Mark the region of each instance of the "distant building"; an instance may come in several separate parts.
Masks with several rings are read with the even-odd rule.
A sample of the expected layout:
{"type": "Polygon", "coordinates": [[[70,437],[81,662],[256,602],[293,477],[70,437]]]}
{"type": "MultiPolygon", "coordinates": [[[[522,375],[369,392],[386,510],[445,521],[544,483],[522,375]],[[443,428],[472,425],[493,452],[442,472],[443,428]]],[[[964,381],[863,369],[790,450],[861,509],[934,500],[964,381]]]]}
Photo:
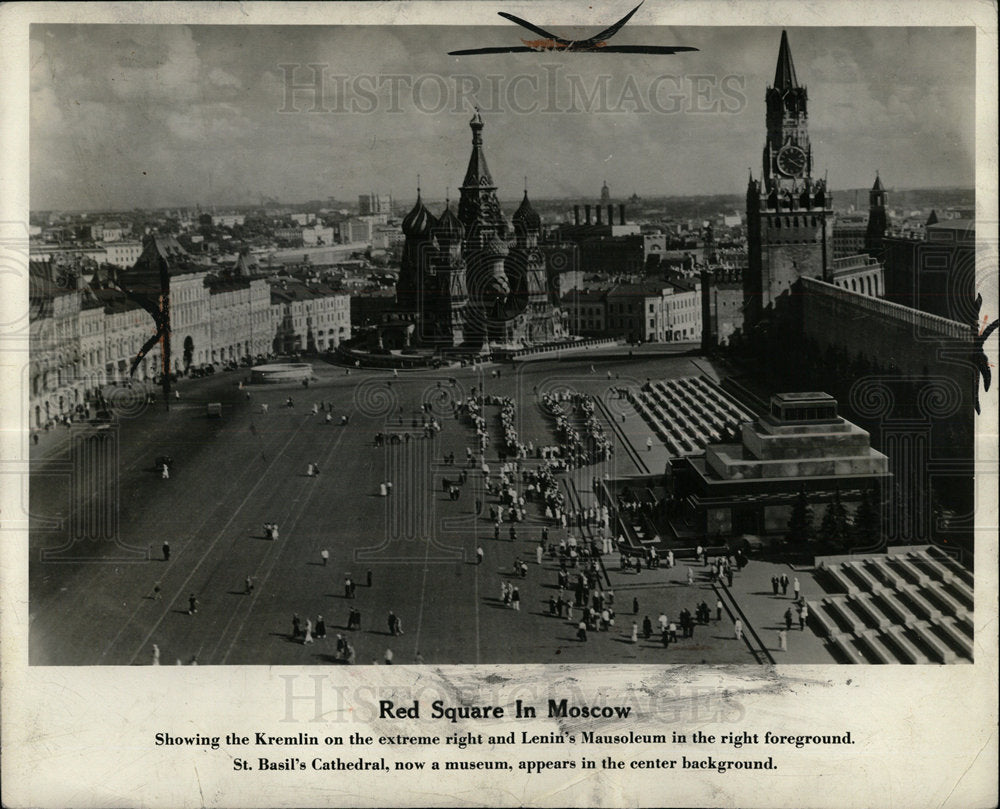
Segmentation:
{"type": "Polygon", "coordinates": [[[325,227],[319,224],[316,224],[311,227],[303,228],[301,232],[301,236],[303,245],[311,246],[330,245],[334,243],[334,231],[332,227],[325,227]]]}
{"type": "Polygon", "coordinates": [[[868,216],[858,213],[843,215],[839,215],[833,225],[833,259],[856,255],[865,251],[866,240],[868,225],[868,216]]]}
{"type": "Polygon", "coordinates": [[[104,247],[106,254],[106,259],[108,263],[119,267],[131,267],[138,259],[142,252],[143,248],[142,242],[138,241],[120,241],[106,244],[104,247]]]}
{"type": "Polygon", "coordinates": [[[212,214],[211,218],[211,222],[214,227],[224,227],[231,228],[235,226],[242,226],[245,221],[245,215],[241,214],[229,213],[231,214],[212,214]]]}
{"type": "Polygon", "coordinates": [[[117,222],[108,222],[99,227],[99,231],[95,231],[95,237],[105,242],[114,242],[122,240],[126,234],[131,229],[117,222]]]}
{"type": "Polygon", "coordinates": [[[361,216],[376,214],[392,215],[392,207],[393,203],[391,195],[371,193],[359,196],[359,212],[361,216]]]}

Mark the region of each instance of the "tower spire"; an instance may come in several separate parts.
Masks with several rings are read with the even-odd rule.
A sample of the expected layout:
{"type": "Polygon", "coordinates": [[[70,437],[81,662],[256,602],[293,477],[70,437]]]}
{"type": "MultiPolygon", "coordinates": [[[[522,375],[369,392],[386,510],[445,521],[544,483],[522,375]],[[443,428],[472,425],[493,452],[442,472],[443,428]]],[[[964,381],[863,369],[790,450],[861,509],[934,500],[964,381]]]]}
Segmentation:
{"type": "Polygon", "coordinates": [[[478,107],[469,123],[472,133],[472,149],[466,173],[460,189],[458,216],[472,236],[478,238],[474,232],[484,229],[502,236],[506,234],[506,226],[496,194],[496,188],[488,167],[484,153],[482,131],[485,126],[478,107]]]}
{"type": "Polygon", "coordinates": [[[799,87],[791,54],[787,35],[787,31],[783,30],[780,45],[773,86],[776,89],[783,91],[799,87]]]}

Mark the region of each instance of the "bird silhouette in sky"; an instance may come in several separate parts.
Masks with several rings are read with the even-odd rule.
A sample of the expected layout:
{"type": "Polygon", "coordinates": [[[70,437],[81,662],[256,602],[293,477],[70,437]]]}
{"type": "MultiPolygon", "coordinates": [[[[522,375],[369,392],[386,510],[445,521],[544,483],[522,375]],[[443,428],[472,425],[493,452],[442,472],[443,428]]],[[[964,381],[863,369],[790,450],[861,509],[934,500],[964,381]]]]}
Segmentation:
{"type": "Polygon", "coordinates": [[[608,45],[607,41],[623,27],[641,7],[641,3],[611,26],[584,40],[573,41],[558,36],[514,15],[504,12],[498,12],[499,16],[503,17],[529,30],[543,38],[535,40],[521,39],[522,46],[493,47],[459,50],[448,52],[454,56],[490,54],[562,51],[566,52],[591,53],[673,54],[689,51],[697,51],[698,48],[687,46],[671,46],[649,45],[619,46],[608,45]]]}

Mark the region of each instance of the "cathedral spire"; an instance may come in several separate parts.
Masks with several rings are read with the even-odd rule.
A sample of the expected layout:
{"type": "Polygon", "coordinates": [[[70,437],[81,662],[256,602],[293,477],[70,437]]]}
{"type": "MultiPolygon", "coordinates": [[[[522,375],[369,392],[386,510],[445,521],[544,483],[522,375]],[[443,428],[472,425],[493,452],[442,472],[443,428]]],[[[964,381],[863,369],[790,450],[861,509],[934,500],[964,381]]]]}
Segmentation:
{"type": "Polygon", "coordinates": [[[507,227],[496,194],[496,188],[486,162],[483,146],[482,132],[484,124],[477,106],[474,116],[469,123],[472,133],[472,150],[464,180],[460,188],[458,215],[473,240],[484,244],[488,239],[487,231],[506,237],[507,227]]]}
{"type": "Polygon", "coordinates": [[[783,29],[780,45],[773,86],[776,89],[783,91],[799,87],[788,41],[787,32],[783,29]]]}

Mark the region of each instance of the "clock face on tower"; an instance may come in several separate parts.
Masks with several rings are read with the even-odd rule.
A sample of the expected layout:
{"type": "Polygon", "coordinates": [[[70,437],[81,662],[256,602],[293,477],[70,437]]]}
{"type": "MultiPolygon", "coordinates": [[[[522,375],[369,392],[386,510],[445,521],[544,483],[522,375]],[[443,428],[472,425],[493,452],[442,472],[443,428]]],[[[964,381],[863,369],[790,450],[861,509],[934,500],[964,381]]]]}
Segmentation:
{"type": "Polygon", "coordinates": [[[799,146],[789,145],[781,149],[778,153],[776,162],[778,170],[785,176],[794,177],[801,177],[806,167],[807,159],[806,153],[799,146]]]}

